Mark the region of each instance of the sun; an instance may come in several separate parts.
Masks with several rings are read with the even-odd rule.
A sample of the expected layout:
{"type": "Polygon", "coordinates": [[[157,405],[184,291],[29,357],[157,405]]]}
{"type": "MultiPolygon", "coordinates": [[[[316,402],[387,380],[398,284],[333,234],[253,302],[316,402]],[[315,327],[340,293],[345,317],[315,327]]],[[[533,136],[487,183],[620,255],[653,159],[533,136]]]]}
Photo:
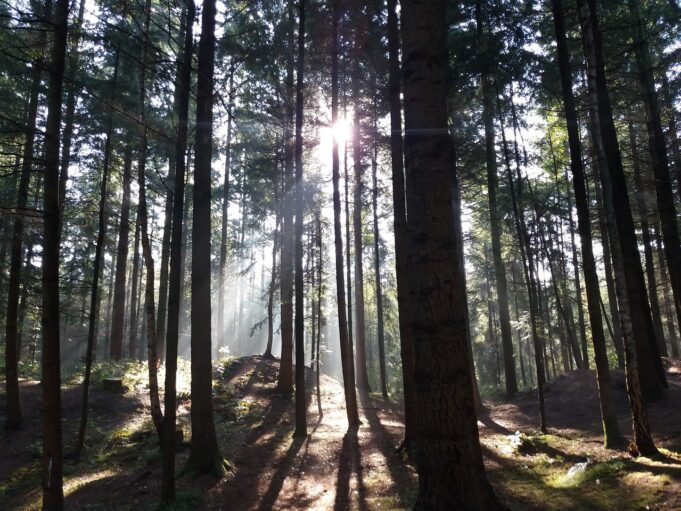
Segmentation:
{"type": "Polygon", "coordinates": [[[339,145],[343,145],[350,139],[352,132],[352,128],[348,120],[344,118],[340,118],[334,124],[331,128],[331,133],[334,139],[339,145]]]}

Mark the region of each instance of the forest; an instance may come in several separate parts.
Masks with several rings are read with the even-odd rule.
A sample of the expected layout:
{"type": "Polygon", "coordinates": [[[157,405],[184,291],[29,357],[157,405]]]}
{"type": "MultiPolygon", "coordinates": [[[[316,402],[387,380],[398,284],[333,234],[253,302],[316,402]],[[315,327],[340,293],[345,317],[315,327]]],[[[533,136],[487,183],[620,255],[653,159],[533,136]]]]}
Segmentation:
{"type": "Polygon", "coordinates": [[[508,510],[681,510],[681,5],[667,0],[0,0],[0,470],[0,510],[17,510],[508,510]]]}

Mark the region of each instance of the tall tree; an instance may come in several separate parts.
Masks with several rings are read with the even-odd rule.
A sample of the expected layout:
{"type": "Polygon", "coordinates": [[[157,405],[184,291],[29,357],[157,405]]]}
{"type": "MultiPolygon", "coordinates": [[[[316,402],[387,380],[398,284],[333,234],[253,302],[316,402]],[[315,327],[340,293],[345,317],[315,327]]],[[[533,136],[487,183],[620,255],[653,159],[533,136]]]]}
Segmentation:
{"type": "Polygon", "coordinates": [[[445,48],[444,1],[405,0],[401,9],[405,119],[404,153],[407,182],[406,191],[410,247],[409,260],[415,276],[410,294],[414,305],[412,320],[416,390],[419,490],[415,506],[417,510],[463,509],[496,510],[501,508],[486,477],[479,440],[473,399],[471,366],[468,356],[468,341],[463,282],[455,264],[458,259],[452,211],[451,182],[451,140],[448,133],[446,94],[447,56],[445,48]]]}
{"type": "Polygon", "coordinates": [[[294,330],[295,340],[295,379],[296,427],[293,436],[300,437],[307,437],[306,405],[304,336],[305,330],[303,255],[303,245],[302,240],[305,205],[303,173],[303,103],[305,42],[305,0],[298,0],[298,31],[296,73],[295,147],[295,230],[295,326],[294,330]]]}
{"type": "Polygon", "coordinates": [[[498,188],[498,180],[495,141],[493,77],[489,68],[492,58],[489,52],[489,38],[484,23],[483,1],[476,1],[476,19],[478,43],[480,51],[480,75],[483,109],[483,117],[485,136],[485,146],[487,177],[487,192],[489,204],[490,231],[495,274],[496,290],[503,350],[506,391],[507,398],[512,397],[517,391],[517,382],[511,330],[505,265],[502,257],[501,240],[501,226],[499,216],[499,207],[497,202],[498,188]]]}
{"type": "Polygon", "coordinates": [[[655,356],[656,343],[645,288],[624,174],[606,80],[601,37],[595,0],[578,0],[578,10],[586,56],[591,110],[592,134],[597,154],[598,168],[602,186],[613,259],[620,316],[624,338],[627,389],[633,418],[634,442],[638,451],[646,456],[658,453],[651,436],[641,386],[644,380],[648,386],[647,398],[651,399],[660,393],[661,382],[654,363],[650,358],[655,356]],[[639,371],[647,362],[649,370],[645,372],[639,371]],[[650,355],[647,359],[643,357],[643,353],[650,355]],[[619,205],[615,209],[614,201],[619,205]]]}
{"type": "Polygon", "coordinates": [[[409,281],[410,275],[407,250],[408,246],[403,155],[401,89],[399,53],[400,48],[398,18],[396,10],[397,0],[387,0],[387,21],[389,64],[389,84],[390,118],[391,133],[390,137],[392,190],[395,246],[395,257],[400,340],[400,350],[402,365],[404,404],[404,419],[405,425],[403,445],[408,451],[413,449],[416,436],[415,397],[413,362],[413,346],[411,332],[409,289],[409,281]]]}
{"type": "Polygon", "coordinates": [[[191,330],[191,390],[192,402],[191,415],[192,437],[188,464],[196,473],[211,473],[217,476],[224,474],[226,466],[218,448],[213,415],[211,349],[211,259],[211,167],[212,155],[215,34],[216,0],[206,0],[202,6],[201,33],[198,49],[197,85],[196,108],[197,112],[196,129],[192,231],[191,330]]]}
{"type": "MultiPolygon", "coordinates": [[[[98,219],[98,230],[95,245],[91,294],[85,362],[86,363],[83,387],[81,417],[75,453],[75,458],[80,459],[84,443],[88,412],[88,403],[91,372],[99,319],[99,306],[100,302],[99,289],[100,269],[106,233],[106,207],[112,147],[113,129],[113,107],[115,99],[119,65],[119,55],[117,51],[115,61],[111,92],[109,100],[108,115],[101,177],[98,219]]],[[[126,161],[126,166],[131,162],[126,161]]]]}
{"type": "MultiPolygon", "coordinates": [[[[342,230],[341,222],[340,181],[339,140],[335,136],[332,145],[333,215],[336,276],[336,293],[338,308],[337,314],[338,318],[340,348],[344,390],[347,416],[349,429],[354,430],[358,428],[360,423],[358,413],[353,361],[350,346],[345,295],[342,230]]],[[[339,38],[340,0],[332,0],[332,28],[331,49],[332,99],[331,105],[332,125],[336,126],[338,121],[339,85],[339,50],[339,38]]]]}
{"type": "MultiPolygon", "coordinates": [[[[7,290],[7,304],[5,320],[5,369],[7,404],[7,419],[5,425],[7,429],[19,429],[22,419],[19,394],[17,337],[18,333],[18,313],[22,266],[22,252],[24,232],[24,215],[27,204],[31,174],[34,161],[34,149],[42,72],[45,64],[44,57],[48,28],[44,27],[39,36],[38,49],[41,53],[31,65],[30,87],[26,118],[26,133],[21,160],[21,170],[17,195],[17,202],[11,238],[9,280],[7,290]]],[[[42,20],[49,20],[52,8],[52,0],[46,0],[42,16],[42,20]]]]}
{"type": "Polygon", "coordinates": [[[195,16],[195,6],[193,0],[185,0],[186,9],[181,32],[184,32],[183,48],[178,58],[176,78],[177,100],[175,104],[178,123],[175,147],[175,165],[172,231],[170,243],[168,311],[168,322],[166,338],[166,361],[163,432],[162,439],[162,470],[161,501],[168,504],[175,500],[176,391],[176,383],[182,268],[182,240],[187,152],[188,117],[191,81],[191,58],[193,51],[193,27],[195,16]]]}
{"type": "Polygon", "coordinates": [[[63,465],[61,405],[60,310],[59,275],[60,240],[59,181],[60,131],[62,113],[62,97],[68,29],[69,0],[57,0],[54,14],[50,17],[54,31],[50,60],[47,99],[47,117],[44,147],[45,157],[43,209],[44,213],[43,227],[42,292],[42,321],[43,353],[42,376],[42,426],[43,430],[42,481],[42,509],[48,511],[63,509],[63,465]]]}
{"type": "Polygon", "coordinates": [[[594,352],[605,447],[610,448],[623,446],[624,439],[620,431],[614,404],[600,304],[600,288],[592,244],[591,221],[587,196],[580,136],[573,87],[562,0],[552,0],[552,7],[557,46],[557,54],[560,71],[562,99],[567,129],[571,171],[576,204],[588,309],[594,352]]]}

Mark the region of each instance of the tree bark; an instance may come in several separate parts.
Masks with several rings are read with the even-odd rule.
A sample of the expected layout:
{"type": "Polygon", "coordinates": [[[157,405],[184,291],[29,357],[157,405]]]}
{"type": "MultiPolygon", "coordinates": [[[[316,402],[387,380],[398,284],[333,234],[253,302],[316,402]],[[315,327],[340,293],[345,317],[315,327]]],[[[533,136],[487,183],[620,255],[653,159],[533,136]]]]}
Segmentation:
{"type": "Polygon", "coordinates": [[[183,30],[184,40],[182,53],[178,57],[176,78],[177,96],[176,108],[178,121],[178,128],[175,146],[175,170],[173,192],[172,226],[170,244],[168,310],[168,321],[166,339],[166,363],[164,405],[165,416],[163,421],[162,454],[161,499],[163,503],[172,503],[175,499],[176,395],[176,380],[181,292],[182,266],[182,246],[187,146],[188,120],[191,80],[191,59],[193,51],[193,28],[195,16],[195,6],[193,0],[185,0],[186,8],[183,30]]]}
{"type": "MultiPolygon", "coordinates": [[[[141,287],[140,276],[141,278],[139,250],[140,238],[140,229],[139,214],[137,214],[136,219],[133,254],[132,280],[132,284],[130,306],[130,324],[128,350],[129,358],[134,359],[138,358],[137,350],[138,336],[138,312],[139,292],[141,287]]],[[[117,360],[112,354],[110,354],[110,358],[117,360]]]]}
{"type": "Polygon", "coordinates": [[[591,222],[589,208],[575,100],[572,89],[572,80],[563,9],[561,0],[552,0],[552,6],[557,45],[557,51],[560,70],[562,97],[568,135],[568,142],[570,154],[570,166],[574,191],[582,253],[582,259],[589,317],[594,352],[605,447],[610,448],[622,447],[625,442],[619,428],[614,403],[600,305],[600,289],[592,242],[591,222]]]}
{"type": "Polygon", "coordinates": [[[419,488],[415,510],[440,510],[461,509],[496,510],[501,508],[486,477],[479,440],[473,399],[471,367],[466,353],[468,342],[462,270],[457,268],[457,246],[452,210],[451,183],[451,140],[447,130],[445,25],[444,2],[407,0],[402,3],[403,74],[406,134],[404,148],[408,186],[406,190],[410,246],[409,260],[414,276],[410,297],[415,306],[412,321],[418,426],[418,458],[419,488]]]}
{"type": "Polygon", "coordinates": [[[63,472],[60,371],[60,313],[59,268],[60,240],[59,181],[60,130],[62,114],[62,96],[68,28],[69,0],[57,0],[55,13],[51,18],[54,31],[50,60],[47,99],[47,117],[44,147],[45,156],[44,201],[42,280],[42,323],[43,349],[42,380],[42,442],[43,446],[42,465],[42,509],[48,511],[63,509],[63,472]]]}
{"type": "MultiPolygon", "coordinates": [[[[346,306],[343,258],[343,236],[341,223],[340,180],[340,165],[338,141],[334,136],[332,148],[332,173],[333,193],[335,264],[337,310],[343,383],[348,423],[349,430],[356,430],[359,426],[360,422],[358,413],[353,361],[349,337],[346,306]]],[[[339,20],[341,16],[340,7],[340,0],[332,0],[332,38],[331,42],[332,68],[332,98],[331,105],[332,125],[336,125],[338,118],[339,77],[338,66],[339,20]]]]}
{"type": "Polygon", "coordinates": [[[98,219],[98,231],[95,246],[88,327],[88,332],[85,362],[85,370],[81,408],[81,417],[75,452],[75,459],[79,460],[83,451],[88,415],[88,403],[91,372],[97,336],[97,327],[99,320],[99,307],[100,303],[99,288],[100,271],[107,228],[105,210],[107,201],[110,161],[111,161],[113,130],[113,105],[116,95],[119,61],[117,52],[114,70],[108,113],[100,189],[100,197],[98,219]]]}
{"type": "Polygon", "coordinates": [[[298,0],[298,31],[296,73],[295,147],[295,224],[294,228],[295,244],[294,258],[295,264],[295,326],[294,330],[295,340],[295,426],[294,437],[307,437],[305,373],[305,347],[304,343],[305,325],[304,298],[303,245],[302,241],[305,206],[304,201],[303,160],[303,114],[304,106],[303,102],[305,41],[305,24],[306,4],[305,0],[298,0]]]}
{"type": "Polygon", "coordinates": [[[600,30],[594,0],[578,0],[578,10],[586,54],[593,138],[599,167],[614,265],[620,319],[624,336],[625,368],[627,387],[633,419],[634,442],[638,451],[644,455],[653,455],[658,453],[651,436],[642,394],[651,399],[660,396],[661,384],[653,358],[656,344],[645,288],[622,163],[607,88],[600,30]],[[648,385],[642,390],[643,382],[648,385]]]}
{"type": "Polygon", "coordinates": [[[211,473],[219,478],[225,473],[226,463],[223,459],[218,447],[213,416],[211,346],[211,180],[213,101],[214,79],[216,0],[205,0],[202,9],[202,28],[198,51],[198,77],[196,107],[197,111],[193,200],[192,247],[191,346],[191,389],[192,403],[191,414],[192,436],[188,465],[197,473],[211,473]]]}
{"type": "Polygon", "coordinates": [[[477,37],[480,50],[480,75],[483,110],[482,114],[483,118],[485,135],[485,145],[490,228],[498,309],[504,359],[504,368],[507,400],[518,392],[510,320],[505,266],[502,256],[501,238],[502,234],[497,200],[498,188],[498,180],[495,141],[494,116],[493,79],[489,65],[492,60],[489,50],[489,43],[483,20],[484,16],[482,1],[476,1],[476,15],[477,37]]]}

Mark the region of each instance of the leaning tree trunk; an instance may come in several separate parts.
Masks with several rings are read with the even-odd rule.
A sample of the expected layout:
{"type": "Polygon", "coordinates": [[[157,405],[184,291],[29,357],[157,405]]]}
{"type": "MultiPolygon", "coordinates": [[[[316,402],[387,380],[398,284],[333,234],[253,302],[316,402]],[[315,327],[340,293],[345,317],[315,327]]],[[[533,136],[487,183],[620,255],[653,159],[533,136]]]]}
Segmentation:
{"type": "Polygon", "coordinates": [[[97,327],[99,320],[99,306],[100,302],[99,287],[100,270],[107,227],[106,222],[106,198],[108,191],[109,170],[112,150],[113,126],[113,105],[116,95],[118,72],[118,54],[117,54],[112,83],[104,149],[100,190],[100,196],[98,220],[98,233],[96,238],[92,282],[85,364],[85,370],[81,408],[81,417],[74,459],[79,460],[83,451],[88,415],[88,403],[91,372],[97,335],[97,327]]]}
{"type": "MultiPolygon", "coordinates": [[[[358,412],[354,376],[354,369],[349,338],[345,292],[343,257],[343,236],[341,223],[340,178],[340,165],[338,140],[334,137],[332,149],[332,172],[333,194],[335,263],[337,310],[342,371],[348,428],[356,431],[360,423],[358,412]]],[[[331,107],[332,123],[334,126],[338,119],[338,104],[339,88],[338,65],[339,20],[341,16],[340,9],[340,0],[333,0],[332,7],[332,34],[331,47],[332,61],[332,92],[331,107]]]]}
{"type": "Polygon", "coordinates": [[[211,349],[211,165],[212,156],[214,68],[215,52],[215,26],[216,0],[205,0],[203,4],[201,37],[198,50],[195,159],[193,196],[191,310],[191,394],[192,400],[191,415],[192,437],[188,465],[197,473],[211,473],[217,476],[224,475],[226,465],[218,448],[213,415],[211,349]]]}
{"type": "Polygon", "coordinates": [[[178,59],[176,80],[178,129],[175,150],[175,171],[173,193],[172,227],[170,243],[168,308],[168,319],[166,339],[166,362],[163,433],[162,438],[162,459],[161,500],[165,503],[172,503],[175,499],[176,397],[176,379],[181,295],[183,222],[187,149],[188,118],[191,82],[191,67],[190,63],[193,45],[193,27],[195,15],[195,6],[193,0],[186,0],[186,10],[183,28],[184,42],[183,50],[178,59]]]}
{"type": "Polygon", "coordinates": [[[414,307],[411,327],[413,331],[416,392],[419,489],[415,510],[475,509],[483,511],[502,509],[485,475],[473,400],[471,367],[466,356],[468,338],[467,334],[465,288],[456,265],[458,249],[452,212],[451,181],[451,140],[447,130],[445,24],[444,1],[407,0],[402,2],[402,38],[404,78],[405,131],[404,149],[408,184],[406,191],[409,233],[409,262],[415,276],[410,294],[414,307]]]}
{"type": "Polygon", "coordinates": [[[304,306],[303,243],[302,245],[304,206],[303,158],[303,97],[304,75],[305,39],[305,0],[298,0],[298,32],[296,74],[295,146],[295,224],[294,228],[295,248],[294,254],[295,268],[295,326],[294,330],[295,342],[295,426],[294,437],[307,437],[307,431],[305,379],[304,326],[305,317],[304,306]]]}
{"type": "Polygon", "coordinates": [[[60,366],[60,308],[59,275],[60,240],[59,185],[60,129],[62,113],[62,95],[68,27],[69,0],[57,0],[55,13],[51,17],[54,30],[50,62],[47,98],[47,117],[44,147],[45,158],[44,179],[44,202],[42,278],[42,319],[43,353],[42,376],[42,472],[42,506],[44,510],[63,510],[63,463],[61,409],[60,366]]]}
{"type": "Polygon", "coordinates": [[[570,166],[574,191],[582,253],[583,268],[596,369],[605,448],[621,447],[625,442],[618,424],[614,402],[600,306],[600,288],[592,243],[591,223],[582,155],[582,151],[575,100],[572,87],[572,80],[563,9],[561,0],[551,0],[555,27],[563,104],[567,127],[570,156],[570,166]]]}

